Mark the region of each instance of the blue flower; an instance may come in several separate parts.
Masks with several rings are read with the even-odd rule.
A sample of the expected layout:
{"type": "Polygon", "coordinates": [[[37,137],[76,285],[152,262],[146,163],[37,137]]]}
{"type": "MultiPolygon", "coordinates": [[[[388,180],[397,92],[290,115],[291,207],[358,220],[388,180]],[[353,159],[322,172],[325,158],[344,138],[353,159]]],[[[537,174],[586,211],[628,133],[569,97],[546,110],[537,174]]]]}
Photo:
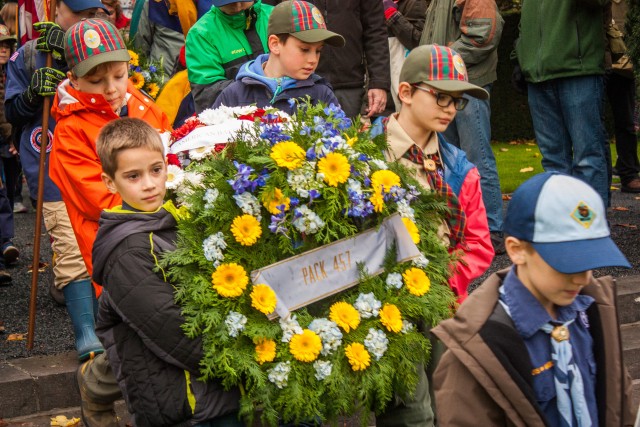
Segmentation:
{"type": "Polygon", "coordinates": [[[261,129],[262,133],[261,133],[260,137],[269,141],[273,145],[279,142],[291,139],[290,135],[283,134],[280,125],[276,124],[268,123],[261,125],[261,129]]]}
{"type": "Polygon", "coordinates": [[[290,197],[290,205],[291,207],[295,207],[299,205],[299,199],[295,197],[290,197]]]}
{"type": "Polygon", "coordinates": [[[289,107],[293,110],[295,108],[296,104],[296,100],[295,98],[291,98],[287,100],[289,107]]]}
{"type": "Polygon", "coordinates": [[[315,199],[319,198],[321,195],[319,191],[315,189],[311,189],[308,193],[309,193],[309,199],[311,203],[314,199],[315,199]]]}
{"type": "Polygon", "coordinates": [[[155,73],[157,71],[157,67],[153,65],[150,65],[149,68],[149,70],[151,73],[155,73]]]}
{"type": "Polygon", "coordinates": [[[306,155],[306,159],[310,161],[312,161],[316,159],[316,155],[315,148],[316,147],[312,146],[307,150],[306,155]]]}

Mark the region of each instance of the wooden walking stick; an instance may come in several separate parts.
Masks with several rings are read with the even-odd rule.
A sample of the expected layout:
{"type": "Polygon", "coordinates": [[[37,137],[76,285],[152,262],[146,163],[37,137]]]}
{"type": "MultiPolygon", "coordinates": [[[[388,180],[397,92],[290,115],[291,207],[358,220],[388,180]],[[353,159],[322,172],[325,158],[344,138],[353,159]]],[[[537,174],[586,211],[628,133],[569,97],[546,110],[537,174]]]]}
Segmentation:
{"type": "MultiPolygon", "coordinates": [[[[46,96],[43,101],[42,126],[40,148],[38,186],[33,252],[32,275],[29,310],[29,318],[27,340],[27,349],[32,350],[34,341],[37,291],[39,272],[41,225],[43,218],[42,208],[43,202],[46,153],[49,140],[48,136],[49,128],[49,122],[51,103],[51,96],[46,96]]],[[[56,0],[50,0],[50,5],[49,12],[47,16],[49,20],[55,19],[56,4],[56,0]]],[[[52,67],[52,54],[49,52],[46,59],[46,67],[52,67]]]]}

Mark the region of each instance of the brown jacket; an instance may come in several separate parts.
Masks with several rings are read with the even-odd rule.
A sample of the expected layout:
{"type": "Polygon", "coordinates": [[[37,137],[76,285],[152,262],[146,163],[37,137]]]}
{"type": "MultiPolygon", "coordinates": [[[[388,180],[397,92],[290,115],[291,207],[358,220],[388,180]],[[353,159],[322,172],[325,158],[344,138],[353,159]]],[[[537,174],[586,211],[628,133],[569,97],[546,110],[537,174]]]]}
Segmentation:
{"type": "MultiPolygon", "coordinates": [[[[454,318],[444,321],[431,331],[448,347],[434,372],[433,383],[435,391],[438,424],[444,426],[547,426],[532,389],[531,366],[525,345],[508,317],[500,316],[497,309],[498,290],[508,270],[504,270],[490,276],[461,306],[454,318]]],[[[622,362],[622,347],[616,305],[616,298],[613,280],[609,277],[594,279],[581,293],[594,297],[595,303],[587,310],[594,342],[594,352],[597,368],[596,398],[599,403],[599,426],[633,426],[636,408],[631,408],[631,380],[622,362]]]]}

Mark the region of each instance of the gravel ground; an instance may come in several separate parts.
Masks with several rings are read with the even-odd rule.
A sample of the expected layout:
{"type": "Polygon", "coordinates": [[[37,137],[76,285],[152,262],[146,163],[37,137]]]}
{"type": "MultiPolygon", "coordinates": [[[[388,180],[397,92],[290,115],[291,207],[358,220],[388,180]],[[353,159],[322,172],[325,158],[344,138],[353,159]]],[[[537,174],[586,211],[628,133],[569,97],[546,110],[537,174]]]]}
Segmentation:
{"type": "MultiPolygon", "coordinates": [[[[5,332],[0,333],[0,361],[37,355],[54,354],[74,350],[73,331],[64,306],[57,305],[49,295],[49,286],[52,280],[51,266],[46,267],[45,271],[39,274],[34,346],[30,352],[26,348],[26,337],[29,315],[29,301],[32,276],[30,272],[33,256],[33,242],[35,215],[34,211],[15,215],[16,236],[13,243],[21,250],[21,255],[16,265],[10,269],[14,281],[10,286],[0,287],[0,321],[4,323],[5,332]],[[25,340],[11,341],[7,339],[10,334],[25,334],[25,340]]],[[[632,269],[611,268],[598,271],[597,275],[611,274],[618,277],[634,275],[640,275],[640,195],[627,194],[616,191],[613,195],[609,218],[613,237],[632,265],[632,269]]],[[[509,261],[506,255],[496,257],[488,272],[471,287],[477,286],[485,276],[509,265],[509,261]]],[[[41,261],[50,265],[51,254],[48,237],[44,232],[41,241],[41,261]]]]}

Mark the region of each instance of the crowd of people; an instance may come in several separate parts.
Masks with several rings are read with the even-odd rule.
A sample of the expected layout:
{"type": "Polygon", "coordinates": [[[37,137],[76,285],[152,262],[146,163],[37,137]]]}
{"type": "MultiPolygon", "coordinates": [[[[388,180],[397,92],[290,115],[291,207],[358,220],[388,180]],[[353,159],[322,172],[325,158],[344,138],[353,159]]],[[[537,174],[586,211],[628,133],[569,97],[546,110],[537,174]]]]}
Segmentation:
{"type": "Polygon", "coordinates": [[[237,426],[239,390],[224,390],[219,383],[198,381],[202,343],[185,337],[179,308],[173,301],[173,288],[157,270],[155,254],[174,248],[178,208],[165,202],[167,169],[159,133],[178,127],[191,116],[219,106],[271,106],[295,115],[297,104],[288,100],[309,97],[310,102],[339,105],[350,119],[387,136],[386,160],[402,163],[424,188],[436,192],[449,208],[438,231],[442,242],[456,258],[448,283],[461,305],[455,316],[432,330],[444,345],[429,367],[417,367],[421,378],[414,396],[400,396],[376,418],[376,425],[537,425],[633,425],[635,411],[629,403],[630,382],[621,357],[611,281],[591,277],[593,268],[629,265],[610,238],[606,215],[613,172],[620,176],[622,191],[640,193],[640,168],[634,124],[635,80],[615,40],[623,26],[626,0],[556,1],[553,5],[523,0],[519,36],[514,47],[546,173],[530,179],[515,192],[505,217],[495,158],[491,149],[490,94],[497,77],[498,49],[504,23],[495,0],[244,0],[139,0],[123,4],[118,0],[59,0],[52,21],[35,24],[36,37],[17,48],[16,3],[7,2],[0,12],[0,61],[4,102],[0,117],[1,186],[0,191],[0,287],[12,284],[7,266],[17,261],[20,250],[13,245],[13,214],[36,207],[39,177],[43,174],[42,211],[55,259],[51,296],[66,306],[74,329],[83,420],[87,426],[118,426],[112,402],[124,396],[136,426],[190,425],[195,426],[237,426]],[[129,80],[130,44],[163,67],[166,83],[155,101],[129,80]],[[467,287],[487,270],[495,255],[507,252],[514,266],[493,276],[470,296],[467,287]],[[614,169],[604,123],[605,98],[612,104],[618,157],[614,169]],[[43,132],[48,132],[45,170],[39,168],[43,132]],[[23,174],[29,190],[30,202],[21,201],[23,174]],[[47,124],[43,123],[45,105],[51,109],[47,124]]]}

